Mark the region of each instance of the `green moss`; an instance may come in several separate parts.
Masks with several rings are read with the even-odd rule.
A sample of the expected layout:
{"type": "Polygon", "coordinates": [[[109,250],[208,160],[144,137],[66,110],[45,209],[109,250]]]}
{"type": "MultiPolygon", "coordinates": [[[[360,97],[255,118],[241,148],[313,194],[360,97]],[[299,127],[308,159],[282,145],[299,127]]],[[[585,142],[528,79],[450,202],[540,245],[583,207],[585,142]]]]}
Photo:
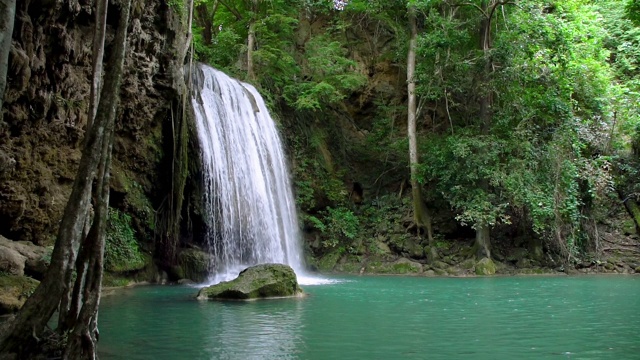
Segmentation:
{"type": "Polygon", "coordinates": [[[472,270],[475,266],[475,259],[474,261],[473,257],[462,262],[460,265],[463,269],[470,270],[472,270]]]}
{"type": "Polygon", "coordinates": [[[353,257],[349,256],[344,263],[337,264],[335,268],[337,271],[347,273],[359,273],[359,272],[363,265],[362,265],[357,257],[353,257]]]}
{"type": "Polygon", "coordinates": [[[332,271],[335,267],[342,254],[341,255],[341,251],[335,250],[323,256],[318,262],[318,269],[321,271],[332,271]]]}
{"type": "Polygon", "coordinates": [[[0,273],[0,314],[10,313],[15,312],[20,309],[26,300],[33,292],[39,283],[37,280],[24,276],[9,275],[5,273],[0,273]]]}
{"type": "Polygon", "coordinates": [[[120,275],[116,274],[109,273],[105,273],[103,279],[103,287],[123,287],[127,286],[131,284],[132,280],[120,275]]]}
{"type": "Polygon", "coordinates": [[[178,258],[178,262],[182,270],[183,279],[184,278],[190,279],[196,282],[202,282],[206,280],[208,273],[210,258],[209,254],[197,249],[186,249],[179,254],[178,258]]]}
{"type": "Polygon", "coordinates": [[[496,273],[496,266],[492,260],[488,258],[483,258],[476,264],[475,271],[476,275],[492,275],[496,273]]]}
{"type": "Polygon", "coordinates": [[[410,263],[397,263],[392,266],[391,269],[395,274],[413,274],[418,273],[420,272],[420,268],[410,263]]]}
{"type": "Polygon", "coordinates": [[[247,269],[241,272],[237,279],[230,281],[221,283],[202,289],[198,295],[198,299],[229,299],[246,300],[262,298],[285,297],[296,296],[303,293],[298,285],[295,273],[290,267],[280,264],[262,264],[247,269]]]}

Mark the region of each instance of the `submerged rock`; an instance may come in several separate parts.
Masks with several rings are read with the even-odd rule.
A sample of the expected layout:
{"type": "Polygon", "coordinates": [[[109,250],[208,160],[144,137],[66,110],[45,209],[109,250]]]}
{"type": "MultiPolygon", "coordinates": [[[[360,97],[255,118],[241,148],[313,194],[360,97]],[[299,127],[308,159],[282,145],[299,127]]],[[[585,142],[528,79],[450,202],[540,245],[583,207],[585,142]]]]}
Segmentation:
{"type": "Polygon", "coordinates": [[[299,286],[297,280],[296,275],[292,268],[286,265],[280,264],[263,264],[251,267],[242,271],[237,278],[231,281],[221,283],[201,289],[197,296],[199,300],[215,299],[220,300],[246,300],[268,298],[275,298],[300,296],[304,293],[299,286]]]}

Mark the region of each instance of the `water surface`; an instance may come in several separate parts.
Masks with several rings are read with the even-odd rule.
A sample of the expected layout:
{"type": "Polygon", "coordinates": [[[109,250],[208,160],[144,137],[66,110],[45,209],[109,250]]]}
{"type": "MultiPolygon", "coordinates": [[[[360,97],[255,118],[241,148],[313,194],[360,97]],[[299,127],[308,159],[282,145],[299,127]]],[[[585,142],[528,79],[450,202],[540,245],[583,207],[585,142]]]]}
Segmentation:
{"type": "Polygon", "coordinates": [[[100,310],[100,354],[102,359],[502,359],[640,359],[640,276],[596,276],[590,277],[420,278],[416,277],[353,277],[336,284],[304,287],[309,297],[302,299],[284,299],[242,303],[200,302],[192,300],[198,289],[182,286],[155,286],[121,290],[115,295],[104,298],[100,310]]]}

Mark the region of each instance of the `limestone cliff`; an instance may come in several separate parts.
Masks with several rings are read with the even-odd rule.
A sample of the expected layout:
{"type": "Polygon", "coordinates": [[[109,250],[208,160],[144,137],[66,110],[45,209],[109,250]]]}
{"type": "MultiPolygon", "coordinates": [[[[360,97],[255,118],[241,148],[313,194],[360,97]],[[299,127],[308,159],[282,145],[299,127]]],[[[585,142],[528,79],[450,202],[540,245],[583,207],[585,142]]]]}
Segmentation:
{"type": "MultiPolygon", "coordinates": [[[[25,240],[40,244],[51,244],[69,194],[81,153],[80,148],[87,119],[94,19],[91,0],[54,0],[42,1],[18,0],[4,110],[4,122],[0,127],[0,234],[15,240],[25,240]]],[[[112,204],[137,215],[137,227],[143,232],[152,226],[152,204],[158,201],[164,181],[158,181],[158,172],[163,160],[163,134],[171,131],[171,111],[176,109],[183,86],[182,57],[185,40],[184,11],[162,0],[133,0],[132,16],[119,115],[117,120],[112,175],[112,204]]],[[[108,17],[106,55],[110,53],[115,17],[108,17]]]]}

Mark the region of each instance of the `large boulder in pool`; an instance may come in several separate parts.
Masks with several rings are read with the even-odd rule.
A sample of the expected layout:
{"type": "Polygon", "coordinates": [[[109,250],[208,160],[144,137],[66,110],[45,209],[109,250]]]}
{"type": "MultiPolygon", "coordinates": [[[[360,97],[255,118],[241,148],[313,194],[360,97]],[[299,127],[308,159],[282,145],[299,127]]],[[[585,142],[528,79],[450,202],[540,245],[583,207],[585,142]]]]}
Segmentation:
{"type": "Polygon", "coordinates": [[[211,299],[218,300],[247,300],[269,298],[277,298],[301,296],[303,293],[297,282],[296,274],[291,267],[281,264],[263,264],[251,267],[242,271],[237,278],[231,281],[221,283],[201,289],[196,299],[203,300],[211,299]]]}

